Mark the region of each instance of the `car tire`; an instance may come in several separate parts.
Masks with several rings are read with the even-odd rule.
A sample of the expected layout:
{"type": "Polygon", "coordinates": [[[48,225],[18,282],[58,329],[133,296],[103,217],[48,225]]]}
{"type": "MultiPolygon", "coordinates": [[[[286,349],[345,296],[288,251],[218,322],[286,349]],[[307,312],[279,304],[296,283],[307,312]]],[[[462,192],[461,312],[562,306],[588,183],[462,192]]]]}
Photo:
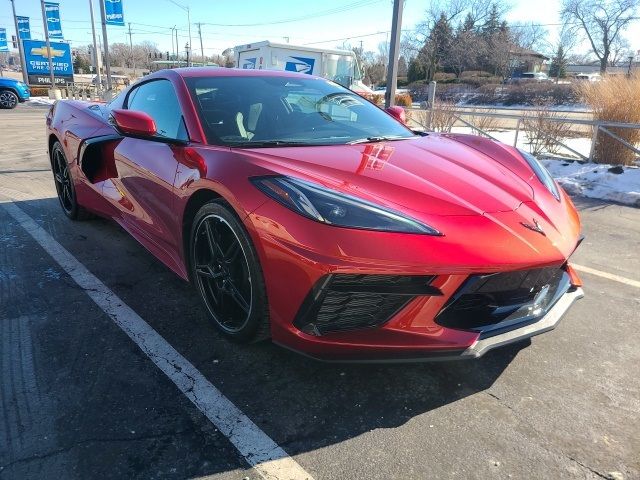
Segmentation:
{"type": "Polygon", "coordinates": [[[190,232],[189,255],[190,276],[213,323],[225,336],[235,341],[246,343],[264,340],[270,337],[270,328],[267,297],[263,274],[255,248],[247,231],[232,209],[224,201],[214,200],[202,206],[195,216],[190,232]]]}
{"type": "Polygon", "coordinates": [[[19,102],[19,98],[13,91],[9,90],[0,90],[0,109],[12,109],[16,107],[19,102]]]}
{"type": "Polygon", "coordinates": [[[66,156],[61,144],[56,141],[51,149],[50,158],[55,185],[58,198],[63,211],[68,218],[75,221],[87,220],[93,216],[77,202],[77,198],[73,179],[66,156]]]}

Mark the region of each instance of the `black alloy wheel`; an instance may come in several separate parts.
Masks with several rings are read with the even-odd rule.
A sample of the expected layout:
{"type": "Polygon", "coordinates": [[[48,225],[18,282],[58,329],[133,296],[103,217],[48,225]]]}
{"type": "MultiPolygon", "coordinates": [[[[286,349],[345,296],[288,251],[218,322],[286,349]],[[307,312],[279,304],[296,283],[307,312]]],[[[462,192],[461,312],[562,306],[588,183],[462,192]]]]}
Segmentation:
{"type": "Polygon", "coordinates": [[[233,339],[241,341],[259,340],[269,336],[267,305],[264,281],[257,256],[247,233],[232,211],[224,203],[212,202],[203,206],[197,214],[192,227],[190,253],[191,276],[210,315],[216,326],[226,335],[233,339]]]}
{"type": "Polygon", "coordinates": [[[60,142],[56,142],[51,150],[51,163],[57,195],[61,206],[66,216],[73,220],[82,220],[90,217],[90,214],[78,204],[72,177],[67,160],[60,142]]]}
{"type": "Polygon", "coordinates": [[[16,107],[19,101],[18,96],[13,92],[9,90],[0,90],[0,108],[5,109],[12,109],[16,107]]]}

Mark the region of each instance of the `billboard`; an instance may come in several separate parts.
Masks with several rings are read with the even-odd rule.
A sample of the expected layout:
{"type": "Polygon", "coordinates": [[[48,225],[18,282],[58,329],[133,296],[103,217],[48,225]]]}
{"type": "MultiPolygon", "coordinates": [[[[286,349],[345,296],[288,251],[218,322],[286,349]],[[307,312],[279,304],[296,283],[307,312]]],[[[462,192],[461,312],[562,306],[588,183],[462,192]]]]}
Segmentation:
{"type": "Polygon", "coordinates": [[[124,26],[124,22],[122,0],[103,0],[104,2],[106,24],[111,25],[124,26]]]}
{"type": "Polygon", "coordinates": [[[30,29],[30,22],[29,17],[17,16],[18,30],[18,34],[20,39],[27,40],[31,38],[30,29]]]}
{"type": "Polygon", "coordinates": [[[7,38],[6,29],[4,28],[0,28],[0,52],[8,52],[9,48],[7,42],[7,38]]]}
{"type": "Polygon", "coordinates": [[[63,36],[61,28],[60,15],[59,4],[51,2],[44,2],[45,13],[47,21],[47,25],[48,33],[49,38],[55,38],[62,39],[63,36]]]}
{"type": "MultiPolygon", "coordinates": [[[[47,50],[46,42],[38,40],[24,40],[23,42],[26,65],[30,85],[50,85],[49,57],[47,50]]],[[[73,82],[73,66],[70,46],[66,43],[56,42],[50,42],[50,52],[52,60],[55,79],[55,84],[62,84],[73,82]]]]}

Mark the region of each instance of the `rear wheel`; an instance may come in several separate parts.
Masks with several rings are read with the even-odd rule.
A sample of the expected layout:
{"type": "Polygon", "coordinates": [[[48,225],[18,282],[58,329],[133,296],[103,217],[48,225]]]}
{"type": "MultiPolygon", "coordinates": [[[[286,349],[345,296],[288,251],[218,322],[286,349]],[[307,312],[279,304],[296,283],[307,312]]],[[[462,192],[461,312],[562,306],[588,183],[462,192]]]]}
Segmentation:
{"type": "Polygon", "coordinates": [[[19,101],[18,96],[13,92],[9,90],[0,90],[0,108],[5,109],[12,109],[16,107],[19,101]]]}
{"type": "Polygon", "coordinates": [[[269,325],[266,292],[262,273],[256,252],[246,231],[231,209],[221,202],[214,201],[204,205],[197,213],[192,226],[190,239],[190,257],[191,275],[210,316],[217,328],[231,339],[245,342],[262,340],[269,337],[269,325]]]}
{"type": "Polygon", "coordinates": [[[68,163],[62,147],[59,142],[55,142],[51,151],[51,161],[57,195],[61,206],[66,216],[73,220],[82,220],[92,217],[87,211],[77,203],[76,193],[68,163]]]}

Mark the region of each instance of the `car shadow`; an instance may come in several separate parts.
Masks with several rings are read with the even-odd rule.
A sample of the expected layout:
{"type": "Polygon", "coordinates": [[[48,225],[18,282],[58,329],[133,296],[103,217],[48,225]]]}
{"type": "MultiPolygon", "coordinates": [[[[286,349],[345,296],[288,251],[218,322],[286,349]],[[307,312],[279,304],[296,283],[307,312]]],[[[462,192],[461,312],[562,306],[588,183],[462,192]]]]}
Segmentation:
{"type": "MultiPolygon", "coordinates": [[[[113,222],[102,219],[74,223],[62,215],[56,198],[16,203],[46,229],[61,244],[194,365],[226,396],[291,455],[312,451],[353,438],[375,429],[393,428],[404,424],[413,418],[488,389],[509,365],[521,349],[529,345],[527,341],[490,352],[479,360],[429,363],[383,364],[344,364],[322,363],[299,355],[267,342],[250,345],[235,344],[222,337],[210,324],[194,289],[170,271],[113,222]]],[[[130,369],[113,358],[114,368],[130,369]]],[[[192,474],[178,466],[178,476],[192,474]]],[[[69,289],[76,287],[67,279],[69,289]]],[[[69,377],[68,382],[72,385],[76,380],[69,377]]]]}

